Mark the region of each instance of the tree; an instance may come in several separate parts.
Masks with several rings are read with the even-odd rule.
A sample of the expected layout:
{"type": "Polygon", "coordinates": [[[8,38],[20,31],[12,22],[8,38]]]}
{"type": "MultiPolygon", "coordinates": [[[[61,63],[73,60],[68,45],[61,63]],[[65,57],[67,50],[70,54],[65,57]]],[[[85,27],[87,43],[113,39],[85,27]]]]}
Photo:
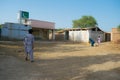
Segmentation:
{"type": "Polygon", "coordinates": [[[2,25],[0,23],[0,39],[1,37],[1,31],[2,25]]]}
{"type": "Polygon", "coordinates": [[[73,20],[72,23],[73,21],[73,28],[80,28],[78,27],[83,28],[90,27],[94,27],[98,24],[97,23],[94,17],[90,16],[82,16],[82,18],[77,20],[73,20]]]}
{"type": "Polygon", "coordinates": [[[117,26],[119,27],[117,27],[120,32],[120,25],[117,26]]]}
{"type": "Polygon", "coordinates": [[[0,30],[2,28],[2,24],[0,24],[0,30]]]}
{"type": "Polygon", "coordinates": [[[120,25],[118,25],[119,30],[120,29],[120,25]]]}

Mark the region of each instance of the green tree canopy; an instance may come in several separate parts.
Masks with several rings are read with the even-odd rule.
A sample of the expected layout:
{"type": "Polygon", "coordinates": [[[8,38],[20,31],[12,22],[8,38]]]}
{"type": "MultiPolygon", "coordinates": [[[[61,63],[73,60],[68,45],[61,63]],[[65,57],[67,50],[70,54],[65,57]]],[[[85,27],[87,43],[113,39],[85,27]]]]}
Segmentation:
{"type": "Polygon", "coordinates": [[[73,20],[73,28],[83,28],[90,27],[94,27],[98,24],[97,23],[94,17],[90,16],[81,16],[83,17],[77,20],[73,20]]]}
{"type": "Polygon", "coordinates": [[[0,24],[0,30],[2,28],[2,24],[0,24]]]}
{"type": "Polygon", "coordinates": [[[120,25],[117,26],[117,27],[120,32],[120,25]]]}
{"type": "Polygon", "coordinates": [[[120,25],[118,25],[119,30],[120,29],[120,25]]]}

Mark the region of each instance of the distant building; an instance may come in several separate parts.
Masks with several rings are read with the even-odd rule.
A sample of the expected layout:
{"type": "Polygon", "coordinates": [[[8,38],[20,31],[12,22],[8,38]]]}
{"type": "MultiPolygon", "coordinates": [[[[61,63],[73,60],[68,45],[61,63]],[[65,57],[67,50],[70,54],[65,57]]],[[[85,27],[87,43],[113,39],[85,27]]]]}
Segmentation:
{"type": "Polygon", "coordinates": [[[91,38],[95,41],[97,41],[98,36],[102,37],[101,38],[101,41],[110,41],[110,33],[107,33],[101,30],[100,28],[96,27],[92,27],[88,28],[77,28],[65,29],[64,38],[66,40],[68,40],[78,42],[89,42],[89,38],[91,38]]]}
{"type": "Polygon", "coordinates": [[[35,38],[45,40],[49,40],[49,32],[53,33],[52,34],[52,40],[56,39],[55,38],[55,23],[46,21],[43,21],[30,19],[28,21],[28,25],[30,25],[34,31],[34,33],[33,33],[35,36],[35,38]]]}
{"type": "Polygon", "coordinates": [[[25,35],[25,34],[29,31],[27,30],[32,28],[34,32],[33,31],[33,35],[34,35],[36,39],[47,40],[49,40],[49,33],[51,30],[52,34],[52,38],[54,41],[55,37],[54,33],[55,27],[55,23],[51,22],[36,20],[30,19],[26,19],[22,24],[18,23],[8,23],[10,22],[3,24],[1,36],[3,37],[1,38],[12,39],[23,39],[25,35]]]}
{"type": "Polygon", "coordinates": [[[55,23],[53,22],[43,21],[39,20],[29,19],[29,12],[27,11],[21,11],[21,9],[18,13],[17,17],[18,21],[18,23],[10,23],[8,22],[4,24],[3,25],[2,29],[0,29],[0,36],[2,36],[2,38],[15,39],[23,39],[25,35],[25,34],[29,31],[27,30],[32,28],[33,30],[33,34],[35,37],[35,39],[48,40],[49,40],[49,35],[50,31],[52,34],[52,38],[50,39],[54,40],[55,38],[55,23]]]}

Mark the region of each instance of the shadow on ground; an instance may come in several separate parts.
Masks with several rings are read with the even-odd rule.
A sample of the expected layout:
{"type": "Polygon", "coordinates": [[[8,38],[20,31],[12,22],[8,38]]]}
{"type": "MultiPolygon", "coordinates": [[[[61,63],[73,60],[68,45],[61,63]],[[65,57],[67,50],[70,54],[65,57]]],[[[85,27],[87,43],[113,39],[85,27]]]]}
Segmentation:
{"type": "MultiPolygon", "coordinates": [[[[79,57],[73,57],[61,59],[49,60],[51,59],[45,60],[41,60],[41,59],[37,61],[36,60],[36,65],[40,67],[40,71],[42,72],[43,70],[43,74],[47,77],[52,78],[54,80],[120,80],[119,73],[120,75],[120,55],[116,54],[115,55],[111,55],[95,56],[79,57]],[[93,65],[97,65],[96,66],[97,71],[86,69],[88,67],[93,65]],[[99,65],[101,66],[103,64],[102,68],[103,66],[104,68],[99,70],[99,65]],[[116,65],[113,65],[118,63],[119,61],[119,63],[115,68],[114,66],[116,65]],[[107,62],[112,62],[107,65],[109,66],[106,66],[107,64],[107,62]],[[105,69],[105,67],[108,68],[110,69],[105,69]]],[[[93,68],[94,70],[94,67],[93,68]]]]}

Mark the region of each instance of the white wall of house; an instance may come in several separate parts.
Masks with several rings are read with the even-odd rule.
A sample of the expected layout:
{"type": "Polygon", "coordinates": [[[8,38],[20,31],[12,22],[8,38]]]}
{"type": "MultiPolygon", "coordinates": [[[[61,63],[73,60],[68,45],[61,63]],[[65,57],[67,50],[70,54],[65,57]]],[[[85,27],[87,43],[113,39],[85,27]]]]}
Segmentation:
{"type": "MultiPolygon", "coordinates": [[[[105,41],[105,32],[102,31],[98,28],[89,28],[91,29],[87,28],[89,29],[86,28],[84,29],[77,29],[73,30],[75,29],[71,30],[73,29],[69,30],[68,29],[69,35],[68,34],[69,38],[70,41],[81,42],[89,42],[89,38],[91,38],[95,41],[97,41],[98,36],[102,37],[101,38],[101,41],[105,41]]],[[[66,35],[65,34],[65,36],[66,36],[66,35]]]]}
{"type": "Polygon", "coordinates": [[[88,42],[89,38],[89,31],[87,30],[81,30],[79,31],[69,31],[69,39],[70,41],[81,42],[88,42]]]}
{"type": "Polygon", "coordinates": [[[28,29],[32,28],[29,26],[24,26],[23,24],[13,23],[6,23],[4,24],[3,24],[1,36],[4,38],[11,39],[23,39],[26,33],[28,33],[28,29]]]}

